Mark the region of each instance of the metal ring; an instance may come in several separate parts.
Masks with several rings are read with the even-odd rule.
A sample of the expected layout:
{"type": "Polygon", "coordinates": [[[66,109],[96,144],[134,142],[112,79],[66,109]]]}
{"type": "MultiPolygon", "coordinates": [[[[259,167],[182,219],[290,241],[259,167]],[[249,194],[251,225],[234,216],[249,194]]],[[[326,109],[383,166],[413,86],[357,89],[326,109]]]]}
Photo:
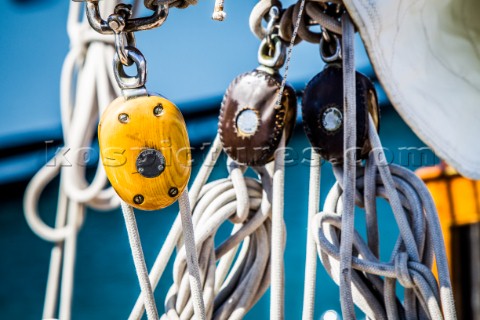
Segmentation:
{"type": "MultiPolygon", "coordinates": [[[[279,34],[282,40],[288,43],[290,43],[293,36],[293,16],[292,18],[293,11],[295,7],[296,6],[292,5],[284,11],[281,18],[279,28],[279,34]]],[[[302,40],[301,36],[296,36],[294,44],[296,45],[302,41],[302,40]]],[[[297,13],[298,15],[298,10],[297,13]]]]}
{"type": "Polygon", "coordinates": [[[146,81],[146,75],[147,71],[146,66],[146,61],[143,55],[139,50],[134,47],[125,47],[128,59],[132,61],[136,66],[137,70],[137,74],[134,76],[128,76],[124,69],[124,64],[122,64],[121,59],[118,54],[115,54],[114,59],[114,74],[118,84],[121,89],[134,89],[139,88],[144,86],[146,81]]]}
{"type": "Polygon", "coordinates": [[[335,45],[335,52],[329,56],[327,51],[325,50],[330,43],[326,42],[323,36],[322,38],[321,36],[319,48],[320,46],[320,54],[323,61],[327,63],[333,62],[342,59],[341,45],[339,37],[337,35],[333,34],[333,38],[335,45]]]}
{"type": "Polygon", "coordinates": [[[305,9],[308,16],[310,17],[323,27],[332,32],[341,35],[342,33],[342,27],[340,22],[336,19],[326,14],[323,9],[321,5],[317,3],[310,2],[306,4],[305,9]]]}
{"type": "Polygon", "coordinates": [[[261,65],[272,68],[277,69],[281,68],[285,62],[286,54],[286,48],[279,36],[273,36],[271,39],[273,46],[269,46],[266,38],[263,39],[260,45],[258,52],[258,61],[261,65]],[[273,50],[272,54],[270,54],[269,50],[273,50]]]}
{"type": "Polygon", "coordinates": [[[272,6],[277,6],[281,10],[282,7],[280,2],[277,0],[263,0],[258,2],[252,10],[249,19],[249,24],[251,32],[255,35],[260,39],[264,39],[267,34],[267,30],[262,26],[262,21],[268,13],[272,6]]]}
{"type": "MultiPolygon", "coordinates": [[[[319,43],[321,35],[321,33],[314,32],[310,30],[306,23],[307,19],[308,12],[307,9],[309,5],[313,5],[313,3],[308,2],[305,7],[305,11],[301,18],[301,19],[300,23],[298,27],[298,35],[304,40],[310,43],[319,43]]],[[[301,2],[299,1],[294,7],[292,15],[292,18],[297,19],[299,13],[300,7],[301,2]]]]}

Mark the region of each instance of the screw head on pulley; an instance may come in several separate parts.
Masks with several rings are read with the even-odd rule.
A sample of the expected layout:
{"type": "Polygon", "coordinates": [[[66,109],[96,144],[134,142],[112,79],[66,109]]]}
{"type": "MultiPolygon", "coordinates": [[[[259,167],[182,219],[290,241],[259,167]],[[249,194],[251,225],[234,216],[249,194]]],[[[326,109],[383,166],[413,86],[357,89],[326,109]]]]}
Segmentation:
{"type": "MultiPolygon", "coordinates": [[[[344,122],[343,105],[343,75],[342,68],[336,64],[331,64],[313,78],[307,85],[305,89],[302,101],[302,112],[304,129],[311,144],[320,155],[325,159],[333,163],[339,163],[343,162],[343,126],[344,122]]],[[[371,148],[368,138],[368,125],[369,127],[368,114],[372,115],[378,131],[379,107],[376,92],[372,82],[363,74],[356,72],[356,95],[357,139],[357,159],[362,159],[366,158],[371,148]]]]}

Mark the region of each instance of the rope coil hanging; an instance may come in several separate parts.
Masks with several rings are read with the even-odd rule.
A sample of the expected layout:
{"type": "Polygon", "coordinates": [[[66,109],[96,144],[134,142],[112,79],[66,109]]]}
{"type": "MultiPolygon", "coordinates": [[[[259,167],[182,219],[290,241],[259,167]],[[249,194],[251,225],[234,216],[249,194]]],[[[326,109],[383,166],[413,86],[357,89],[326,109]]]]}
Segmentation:
{"type": "MultiPolygon", "coordinates": [[[[191,189],[190,200],[193,208],[192,217],[195,230],[195,241],[199,258],[200,277],[207,318],[218,319],[241,319],[265,293],[270,283],[270,252],[272,193],[273,182],[272,173],[272,164],[264,168],[256,168],[260,180],[244,177],[244,169],[231,160],[229,166],[230,177],[206,183],[222,149],[220,140],[217,135],[191,189]],[[214,240],[218,229],[229,221],[233,224],[231,235],[215,248],[214,240]]],[[[174,262],[174,281],[166,297],[165,312],[161,319],[191,319],[194,315],[188,274],[186,270],[185,255],[179,219],[177,217],[150,272],[150,281],[154,291],[175,248],[180,248],[174,262]]],[[[141,319],[144,307],[141,294],[129,318],[130,319],[141,319]]]]}
{"type": "MultiPolygon", "coordinates": [[[[62,128],[65,148],[61,150],[32,178],[25,192],[24,203],[25,218],[32,230],[40,237],[55,244],[52,249],[51,254],[43,314],[43,319],[58,318],[67,320],[71,318],[71,308],[73,292],[77,234],[83,224],[87,207],[102,210],[110,210],[119,206],[119,200],[112,188],[107,186],[107,178],[99,163],[94,178],[89,182],[86,177],[86,167],[81,157],[67,159],[64,155],[65,150],[73,149],[68,155],[79,150],[88,150],[93,143],[98,116],[119,91],[116,86],[111,63],[114,54],[113,37],[100,35],[93,31],[82,15],[82,3],[71,3],[68,16],[67,29],[72,48],[66,57],[62,68],[60,94],[62,128]],[[61,175],[55,227],[51,227],[45,224],[39,215],[38,206],[42,192],[51,181],[61,175]]],[[[101,5],[104,11],[113,10],[118,1],[104,1],[101,5]]]]}
{"type": "MultiPolygon", "coordinates": [[[[355,181],[355,192],[352,196],[359,207],[366,209],[367,243],[355,230],[352,241],[354,253],[352,260],[352,268],[353,298],[356,304],[368,317],[378,319],[413,319],[426,315],[433,319],[455,319],[455,312],[445,251],[437,215],[431,196],[421,180],[409,170],[394,164],[389,165],[384,162],[385,156],[376,131],[372,128],[370,132],[370,139],[373,144],[373,150],[363,169],[360,166],[355,181]],[[379,261],[379,234],[375,199],[378,196],[390,201],[400,232],[389,262],[379,261]],[[396,296],[396,279],[405,289],[403,306],[396,296]],[[431,272],[434,257],[437,265],[439,284],[431,272]]],[[[344,199],[348,197],[343,188],[344,171],[339,167],[335,167],[334,172],[338,181],[328,194],[323,210],[315,216],[310,229],[317,245],[320,258],[330,276],[338,283],[340,267],[338,263],[340,257],[341,229],[344,233],[341,211],[344,212],[344,199]]]]}
{"type": "MultiPolygon", "coordinates": [[[[258,301],[265,292],[269,284],[271,221],[271,174],[265,169],[259,169],[261,181],[243,177],[242,169],[232,163],[230,167],[230,178],[217,180],[204,185],[193,211],[193,221],[197,235],[196,242],[202,278],[204,299],[208,318],[217,319],[243,318],[248,310],[258,301]],[[231,234],[224,242],[215,248],[214,239],[219,228],[229,220],[234,224],[231,234]],[[234,259],[239,249],[238,257],[234,259]]],[[[174,282],[166,298],[166,312],[165,319],[189,318],[193,316],[188,287],[188,276],[185,271],[185,257],[184,252],[180,251],[175,259],[174,270],[174,282]]]]}
{"type": "MultiPolygon", "coordinates": [[[[355,158],[363,142],[357,141],[357,103],[364,103],[357,100],[354,61],[354,27],[346,12],[342,17],[342,28],[343,112],[343,137],[344,153],[342,163],[334,164],[334,171],[337,181],[329,193],[323,210],[317,214],[312,213],[318,205],[320,170],[312,167],[309,202],[309,237],[307,244],[307,263],[305,281],[304,317],[312,320],[315,289],[310,283],[315,283],[315,273],[308,274],[316,267],[316,260],[313,256],[311,242],[315,241],[321,261],[329,274],[340,287],[340,295],[343,318],[355,320],[354,302],[371,319],[413,319],[417,318],[450,319],[456,318],[444,245],[436,211],[431,198],[423,183],[410,171],[395,165],[387,165],[374,120],[368,119],[368,137],[372,150],[364,166],[355,158]],[[400,233],[389,263],[382,263],[379,259],[379,233],[375,200],[377,196],[385,198],[392,207],[400,233]],[[354,212],[355,204],[366,209],[367,244],[355,230],[354,225],[354,212]],[[405,289],[403,305],[398,299],[395,291],[397,279],[405,289]],[[439,284],[432,273],[433,256],[437,264],[439,284]]],[[[320,160],[316,154],[314,159],[320,160]]]]}

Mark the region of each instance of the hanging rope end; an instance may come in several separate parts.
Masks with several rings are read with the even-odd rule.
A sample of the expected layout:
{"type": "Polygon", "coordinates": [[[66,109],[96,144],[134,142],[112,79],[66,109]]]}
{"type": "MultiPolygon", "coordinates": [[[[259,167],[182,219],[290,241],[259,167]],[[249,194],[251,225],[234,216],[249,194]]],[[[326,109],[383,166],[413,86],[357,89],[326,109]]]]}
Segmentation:
{"type": "Polygon", "coordinates": [[[219,7],[215,7],[214,11],[212,15],[212,19],[218,21],[224,21],[227,15],[225,11],[223,11],[223,6],[219,7]]]}
{"type": "Polygon", "coordinates": [[[224,10],[224,0],[216,0],[215,2],[214,11],[212,15],[212,19],[218,21],[224,21],[227,15],[225,11],[224,10]]]}

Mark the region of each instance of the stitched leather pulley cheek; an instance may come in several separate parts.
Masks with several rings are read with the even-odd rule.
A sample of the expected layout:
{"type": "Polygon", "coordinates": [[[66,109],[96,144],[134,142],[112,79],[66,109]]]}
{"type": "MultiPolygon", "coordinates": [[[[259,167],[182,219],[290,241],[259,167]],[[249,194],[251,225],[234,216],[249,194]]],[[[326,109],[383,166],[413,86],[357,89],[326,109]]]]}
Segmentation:
{"type": "MultiPolygon", "coordinates": [[[[305,89],[302,101],[302,113],[304,129],[311,144],[320,155],[325,159],[333,163],[341,163],[343,160],[343,132],[344,128],[343,91],[343,79],[342,68],[335,65],[330,65],[312,79],[307,85],[305,89]]],[[[371,148],[368,138],[368,115],[370,112],[378,130],[379,118],[379,110],[376,92],[372,82],[363,74],[356,72],[356,102],[357,132],[357,159],[363,159],[367,157],[371,148]]]]}
{"type": "Polygon", "coordinates": [[[101,158],[109,181],[122,200],[134,207],[145,210],[155,210],[164,208],[175,202],[184,190],[189,180],[191,172],[191,157],[189,141],[183,116],[177,107],[171,102],[163,97],[151,95],[127,99],[121,97],[112,102],[102,115],[98,128],[100,151],[101,158]]]}
{"type": "Polygon", "coordinates": [[[231,83],[224,96],[219,117],[219,134],[225,152],[233,159],[239,163],[254,166],[264,165],[273,160],[275,151],[279,144],[285,129],[287,142],[292,133],[295,122],[297,101],[294,89],[286,84],[280,105],[276,106],[282,78],[277,74],[273,75],[263,71],[255,70],[239,76],[231,83]]]}

